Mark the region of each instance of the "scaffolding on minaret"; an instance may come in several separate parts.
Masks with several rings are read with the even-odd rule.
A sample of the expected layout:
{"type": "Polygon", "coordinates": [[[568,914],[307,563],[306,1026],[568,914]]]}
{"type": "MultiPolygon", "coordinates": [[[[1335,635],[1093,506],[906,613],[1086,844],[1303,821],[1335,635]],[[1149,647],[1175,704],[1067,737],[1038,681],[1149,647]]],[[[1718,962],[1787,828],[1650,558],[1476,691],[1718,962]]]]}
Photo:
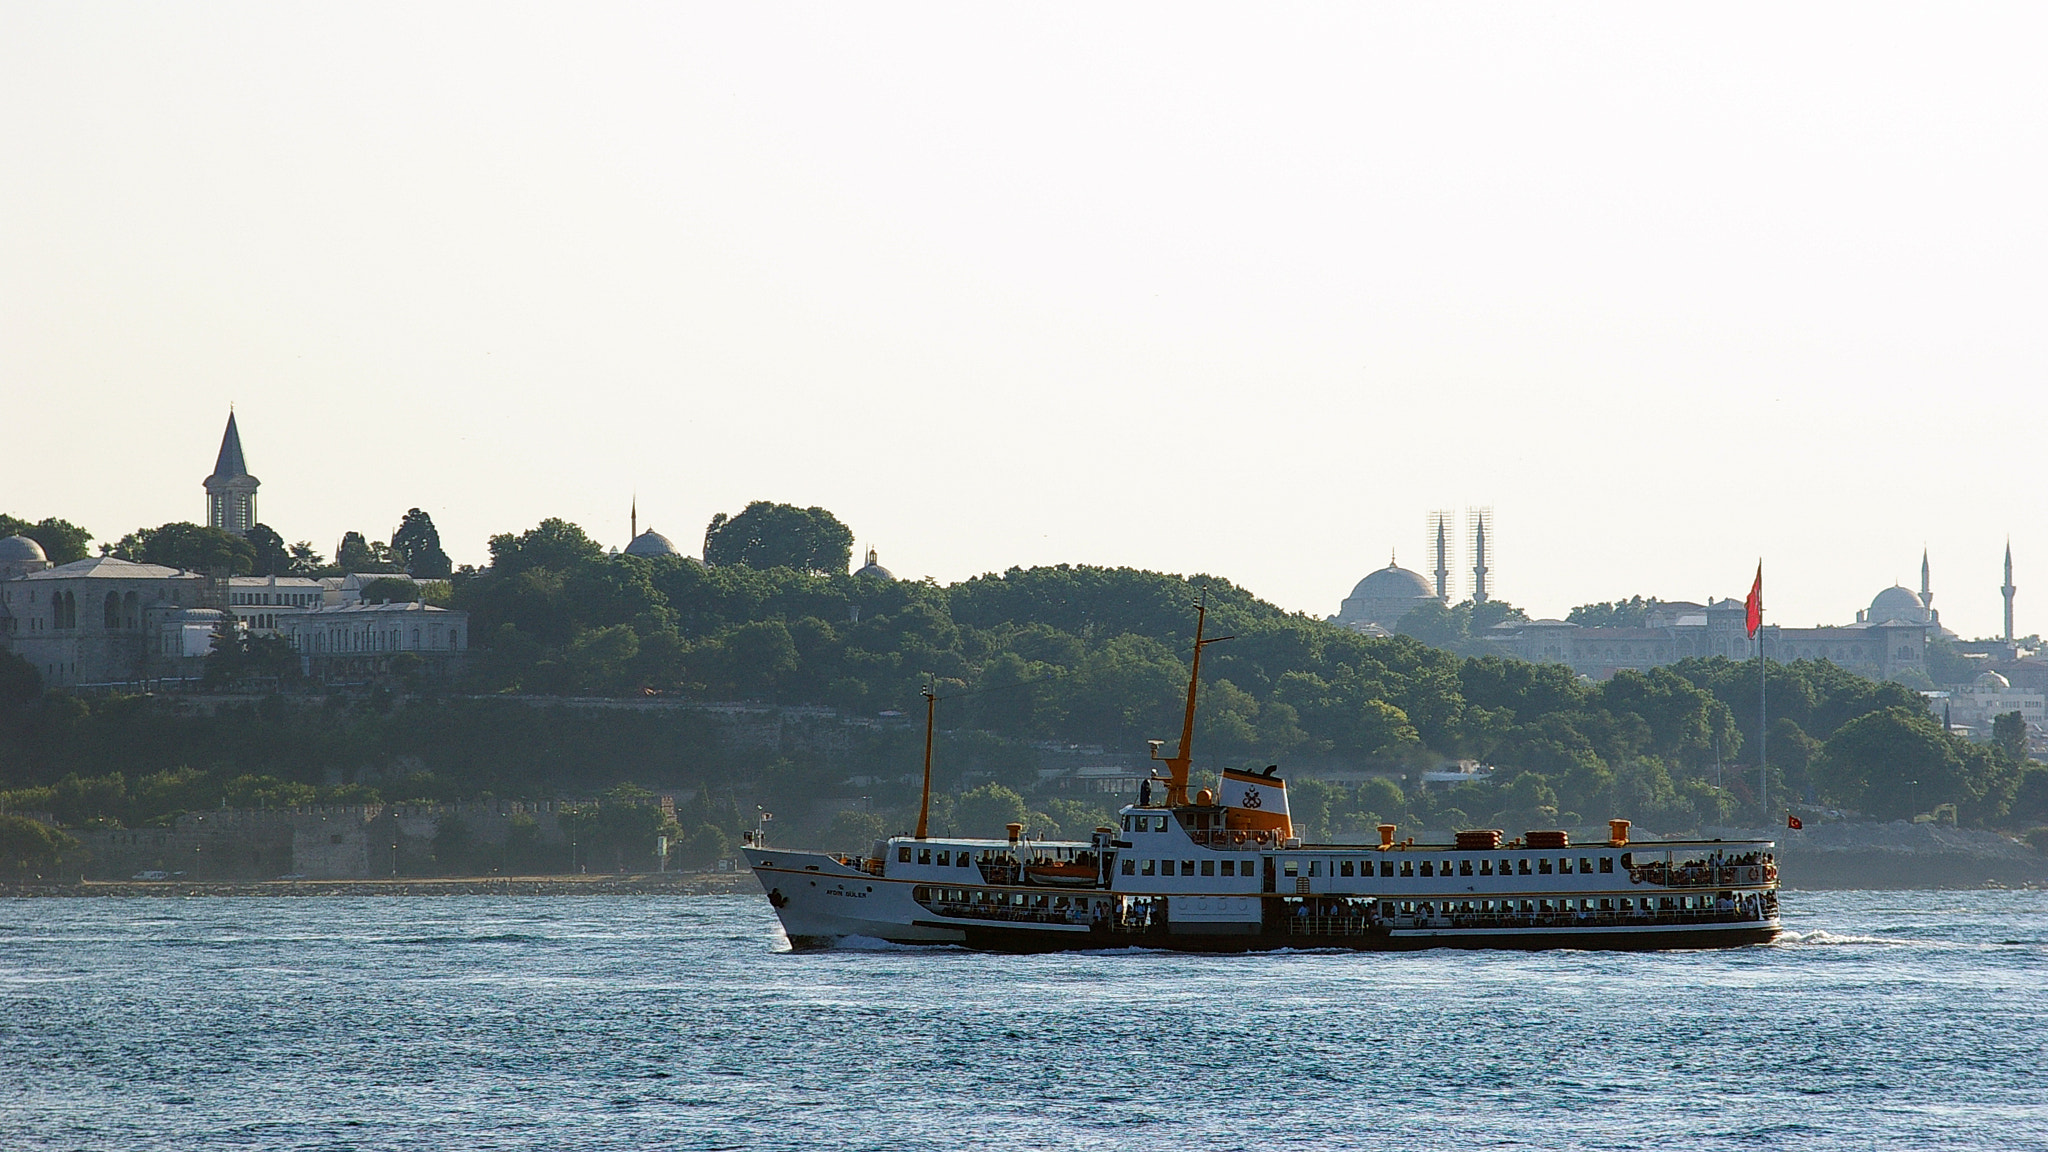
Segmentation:
{"type": "Polygon", "coordinates": [[[1469,541],[1472,579],[1471,599],[1475,604],[1488,602],[1490,594],[1488,579],[1492,571],[1489,561],[1490,551],[1497,550],[1495,536],[1493,510],[1489,507],[1468,507],[1466,511],[1467,537],[1469,541]]]}

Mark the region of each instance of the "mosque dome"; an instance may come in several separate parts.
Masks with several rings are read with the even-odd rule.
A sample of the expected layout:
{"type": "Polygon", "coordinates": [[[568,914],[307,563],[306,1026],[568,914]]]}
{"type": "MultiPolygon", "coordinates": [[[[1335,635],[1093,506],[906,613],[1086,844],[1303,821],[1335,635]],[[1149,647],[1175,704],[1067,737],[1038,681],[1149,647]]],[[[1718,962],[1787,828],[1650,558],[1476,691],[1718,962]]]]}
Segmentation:
{"type": "Polygon", "coordinates": [[[1979,691],[2002,692],[2009,690],[2011,686],[2009,680],[1997,671],[1987,670],[1975,678],[1974,687],[1979,691]]]}
{"type": "Polygon", "coordinates": [[[1343,601],[1335,621],[1357,629],[1369,624],[1391,631],[1408,612],[1425,604],[1441,602],[1428,578],[1422,574],[1402,568],[1390,561],[1388,566],[1368,574],[1355,585],[1350,596],[1343,601]]]}
{"type": "Polygon", "coordinates": [[[1351,594],[1351,599],[1436,599],[1433,586],[1423,574],[1402,568],[1391,562],[1388,567],[1370,573],[1356,584],[1351,594]]]}
{"type": "Polygon", "coordinates": [[[1925,624],[1931,621],[1931,613],[1916,594],[1902,586],[1895,585],[1881,591],[1872,601],[1865,618],[1869,623],[1901,622],[1925,624]]]}
{"type": "Polygon", "coordinates": [[[668,538],[650,529],[633,538],[623,551],[627,555],[648,558],[667,556],[679,556],[680,552],[668,538]]]}
{"type": "Polygon", "coordinates": [[[891,571],[878,563],[878,552],[871,547],[866,554],[866,564],[853,574],[857,577],[864,576],[893,582],[896,579],[891,571]]]}
{"type": "Polygon", "coordinates": [[[15,535],[0,540],[0,564],[31,563],[47,563],[47,556],[41,545],[30,537],[15,535]]]}

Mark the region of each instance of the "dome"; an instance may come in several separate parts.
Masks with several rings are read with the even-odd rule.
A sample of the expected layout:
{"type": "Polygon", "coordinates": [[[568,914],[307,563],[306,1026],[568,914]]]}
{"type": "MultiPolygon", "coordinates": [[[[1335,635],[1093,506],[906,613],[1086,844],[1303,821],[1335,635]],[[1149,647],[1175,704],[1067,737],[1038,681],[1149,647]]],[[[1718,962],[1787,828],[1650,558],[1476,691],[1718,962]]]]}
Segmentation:
{"type": "Polygon", "coordinates": [[[1430,581],[1420,573],[1405,569],[1390,561],[1387,567],[1370,573],[1357,583],[1349,596],[1342,602],[1336,622],[1355,628],[1369,622],[1388,630],[1394,629],[1408,612],[1423,605],[1442,603],[1430,581]]]}
{"type": "Polygon", "coordinates": [[[2011,685],[2008,679],[1996,671],[1987,670],[1975,678],[1974,687],[1981,691],[2003,692],[2009,689],[2011,685]]]}
{"type": "Polygon", "coordinates": [[[1401,568],[1391,562],[1388,567],[1372,572],[1357,583],[1350,596],[1354,599],[1436,599],[1434,587],[1424,574],[1401,568]]]}
{"type": "Polygon", "coordinates": [[[0,563],[47,563],[47,556],[41,545],[33,539],[18,534],[0,540],[0,563]]]}
{"type": "Polygon", "coordinates": [[[627,555],[649,558],[663,556],[679,556],[680,552],[667,537],[649,529],[632,539],[623,551],[627,555]]]}
{"type": "Polygon", "coordinates": [[[896,579],[891,571],[878,563],[878,552],[871,547],[866,554],[866,564],[853,574],[858,577],[863,576],[892,581],[896,579]]]}
{"type": "Polygon", "coordinates": [[[1882,591],[1874,598],[1865,617],[1871,623],[1895,622],[1926,623],[1930,621],[1930,612],[1917,595],[1905,587],[1895,585],[1882,591]]]}

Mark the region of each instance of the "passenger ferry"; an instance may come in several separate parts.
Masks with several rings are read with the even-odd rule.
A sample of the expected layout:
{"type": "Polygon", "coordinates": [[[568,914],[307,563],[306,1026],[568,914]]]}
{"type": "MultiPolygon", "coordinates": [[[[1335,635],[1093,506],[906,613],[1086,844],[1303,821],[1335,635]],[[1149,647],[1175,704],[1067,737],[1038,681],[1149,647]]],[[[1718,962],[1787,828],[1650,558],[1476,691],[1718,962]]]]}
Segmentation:
{"type": "Polygon", "coordinates": [[[829,946],[846,937],[1012,951],[1080,950],[1138,946],[1195,952],[1324,947],[1402,951],[1435,947],[1539,949],[1659,949],[1729,947],[1769,942],[1780,933],[1774,841],[1630,841],[1628,820],[1611,820],[1605,841],[1574,845],[1563,830],[1535,830],[1505,841],[1500,830],[1458,831],[1452,843],[1418,843],[1381,824],[1377,844],[1305,844],[1293,833],[1284,781],[1273,767],[1261,773],[1224,769],[1213,789],[1188,794],[1196,692],[1203,646],[1229,637],[1203,639],[1201,608],[1180,743],[1173,757],[1152,756],[1166,766],[1163,804],[1151,803],[1152,780],[1114,826],[1098,827],[1087,840],[1039,841],[1011,823],[1003,840],[927,836],[934,698],[927,693],[925,792],[916,834],[877,841],[863,857],[749,844],[742,849],[794,948],[829,946]]]}

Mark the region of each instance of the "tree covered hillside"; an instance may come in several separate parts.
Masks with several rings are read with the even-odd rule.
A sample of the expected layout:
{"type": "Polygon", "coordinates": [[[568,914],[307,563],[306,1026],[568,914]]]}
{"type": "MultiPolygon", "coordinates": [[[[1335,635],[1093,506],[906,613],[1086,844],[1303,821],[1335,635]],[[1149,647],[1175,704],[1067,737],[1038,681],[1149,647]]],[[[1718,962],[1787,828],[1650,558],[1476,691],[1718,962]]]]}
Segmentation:
{"type": "Polygon", "coordinates": [[[165,805],[216,804],[244,795],[414,798],[591,796],[627,781],[719,797],[739,821],[758,804],[797,812],[837,797],[880,812],[874,827],[905,825],[919,743],[909,726],[856,729],[837,744],[775,751],[724,736],[706,712],[593,712],[585,706],[535,707],[533,697],[826,704],[851,717],[920,713],[927,683],[940,694],[942,821],[1028,812],[1040,828],[1092,826],[1111,797],[1085,803],[1038,790],[1047,744],[1095,746],[1140,761],[1148,739],[1176,736],[1198,598],[1207,595],[1209,635],[1234,637],[1206,652],[1195,768],[1281,763],[1295,781],[1299,821],[1311,836],[1365,829],[1382,819],[1431,827],[1578,825],[1620,815],[1660,831],[1781,820],[1785,803],[1811,800],[1893,819],[1950,806],[1958,822],[2021,827],[2048,820],[2048,788],[2010,746],[1968,744],[1943,732],[1914,692],[1810,661],[1771,667],[1770,806],[1756,802],[1756,666],[1714,658],[1587,684],[1565,667],[1451,653],[1406,636],[1373,639],[1269,604],[1221,578],[1078,566],[1013,569],[948,586],[819,572],[809,557],[842,544],[813,517],[784,517],[815,540],[778,543],[771,532],[747,530],[753,555],[794,555],[804,567],[705,566],[687,557],[608,555],[576,526],[556,519],[490,540],[491,565],[454,573],[453,605],[468,610],[477,647],[465,693],[402,703],[388,695],[309,707],[275,700],[213,716],[172,715],[129,699],[36,697],[31,686],[0,702],[0,786],[23,790],[7,804],[127,822],[161,819],[165,805]],[[1497,767],[1491,782],[1422,790],[1418,772],[1462,756],[1497,767]],[[1356,769],[1384,774],[1361,784],[1317,784],[1317,775],[1356,769]]]}

